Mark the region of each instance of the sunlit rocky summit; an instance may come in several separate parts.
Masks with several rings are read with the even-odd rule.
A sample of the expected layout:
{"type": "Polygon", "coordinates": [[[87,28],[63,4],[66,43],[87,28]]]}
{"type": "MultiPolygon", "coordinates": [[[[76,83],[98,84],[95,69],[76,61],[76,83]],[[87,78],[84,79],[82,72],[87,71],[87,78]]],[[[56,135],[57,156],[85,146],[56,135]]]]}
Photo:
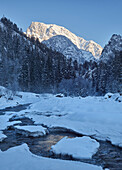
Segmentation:
{"type": "MultiPolygon", "coordinates": [[[[54,50],[61,52],[57,46],[57,42],[56,44],[56,45],[52,42],[57,41],[58,37],[60,42],[61,36],[63,36],[67,37],[78,49],[79,49],[87,51],[91,53],[98,60],[102,52],[103,48],[98,44],[91,40],[89,41],[87,41],[81,37],[79,37],[74,34],[67,29],[61,26],[60,26],[53,24],[46,24],[38,22],[32,22],[28,29],[27,29],[26,33],[28,37],[34,36],[34,37],[39,39],[39,41],[45,43],[48,47],[52,47],[56,49],[54,50]],[[60,37],[58,36],[57,38],[57,35],[61,35],[60,37]],[[54,37],[53,38],[53,39],[50,38],[54,37]]],[[[60,48],[62,48],[64,41],[61,45],[60,43],[60,48]]],[[[72,48],[72,44],[71,46],[67,46],[71,48],[72,48]]],[[[88,54],[87,52],[87,56],[91,54],[88,54]]],[[[61,38],[64,39],[64,37],[61,38]]],[[[86,60],[88,60],[87,57],[86,60]]]]}

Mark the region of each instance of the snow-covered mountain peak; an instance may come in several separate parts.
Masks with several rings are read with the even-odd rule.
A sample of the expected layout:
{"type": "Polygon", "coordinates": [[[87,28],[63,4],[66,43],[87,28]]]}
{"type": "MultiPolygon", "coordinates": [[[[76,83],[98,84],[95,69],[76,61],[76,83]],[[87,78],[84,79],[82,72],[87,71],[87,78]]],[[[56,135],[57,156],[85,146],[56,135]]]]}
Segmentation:
{"type": "Polygon", "coordinates": [[[75,34],[71,32],[67,29],[61,26],[60,26],[53,24],[46,24],[38,22],[32,22],[30,26],[29,27],[26,32],[27,36],[30,36],[28,37],[34,36],[34,37],[39,39],[40,43],[41,42],[45,40],[47,40],[54,36],[58,35],[62,35],[66,37],[71,40],[73,44],[74,43],[77,47],[78,48],[92,53],[92,54],[95,58],[99,58],[102,52],[102,47],[98,44],[91,40],[89,41],[87,41],[81,37],[76,36],[75,34]]]}

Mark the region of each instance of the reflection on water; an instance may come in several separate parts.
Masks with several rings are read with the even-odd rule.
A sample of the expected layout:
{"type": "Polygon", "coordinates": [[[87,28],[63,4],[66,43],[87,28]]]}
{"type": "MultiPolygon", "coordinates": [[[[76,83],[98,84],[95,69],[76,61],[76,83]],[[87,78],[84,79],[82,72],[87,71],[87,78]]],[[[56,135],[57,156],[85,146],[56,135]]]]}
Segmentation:
{"type": "Polygon", "coordinates": [[[4,151],[12,147],[14,147],[20,145],[24,143],[27,143],[29,147],[31,152],[37,155],[45,156],[47,157],[51,155],[52,153],[50,151],[52,145],[54,145],[60,140],[64,137],[66,136],[71,137],[76,137],[76,135],[72,133],[63,132],[63,133],[58,134],[58,132],[52,132],[45,136],[39,137],[28,137],[22,134],[20,134],[20,130],[16,129],[16,130],[12,127],[8,128],[10,129],[4,130],[4,134],[8,137],[6,138],[5,138],[3,142],[0,143],[0,148],[3,152],[4,151]]]}

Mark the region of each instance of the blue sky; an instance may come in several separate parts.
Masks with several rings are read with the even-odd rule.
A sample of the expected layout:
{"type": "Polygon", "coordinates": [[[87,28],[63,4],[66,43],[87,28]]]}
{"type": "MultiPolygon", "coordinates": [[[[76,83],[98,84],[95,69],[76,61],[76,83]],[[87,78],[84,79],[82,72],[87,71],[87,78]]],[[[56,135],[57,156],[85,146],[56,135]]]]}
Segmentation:
{"type": "Polygon", "coordinates": [[[4,16],[3,15],[3,14],[14,22],[25,31],[32,21],[35,21],[42,22],[50,24],[50,23],[60,25],[65,27],[77,35],[82,37],[87,40],[93,40],[98,43],[103,47],[108,41],[113,33],[122,34],[122,0],[19,0],[1,0],[0,5],[0,17],[4,16]]]}

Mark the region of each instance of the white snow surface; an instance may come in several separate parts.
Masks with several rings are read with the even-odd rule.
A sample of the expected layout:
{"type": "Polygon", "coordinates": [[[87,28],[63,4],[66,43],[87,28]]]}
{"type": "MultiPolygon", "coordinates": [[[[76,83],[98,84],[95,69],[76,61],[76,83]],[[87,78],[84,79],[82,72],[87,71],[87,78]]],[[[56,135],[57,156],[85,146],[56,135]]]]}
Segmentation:
{"type": "Polygon", "coordinates": [[[0,142],[8,136],[4,135],[2,131],[0,131],[0,132],[0,142]]]}
{"type": "Polygon", "coordinates": [[[103,97],[88,97],[84,98],[78,97],[71,98],[73,97],[68,97],[58,98],[54,96],[49,96],[49,97],[45,99],[43,97],[40,101],[33,104],[26,110],[29,112],[28,116],[33,119],[34,122],[38,124],[43,124],[49,127],[61,127],[86,135],[92,135],[94,138],[102,140],[107,140],[112,142],[112,144],[122,147],[122,105],[121,101],[120,103],[114,99],[108,100],[110,99],[106,99],[103,97]]]}
{"type": "Polygon", "coordinates": [[[27,134],[26,135],[35,137],[39,136],[43,136],[46,135],[47,131],[48,130],[40,125],[41,126],[35,126],[31,125],[29,126],[13,126],[16,128],[20,130],[26,131],[27,134]]]}
{"type": "Polygon", "coordinates": [[[17,106],[23,104],[33,103],[38,101],[40,100],[40,96],[38,93],[38,95],[34,93],[24,92],[16,92],[15,95],[13,91],[12,93],[12,91],[7,89],[4,87],[0,86],[0,96],[3,96],[1,97],[0,98],[0,109],[5,109],[3,108],[17,106]],[[11,99],[11,100],[9,99],[10,97],[11,99]]]}
{"type": "Polygon", "coordinates": [[[65,137],[59,141],[56,145],[54,145],[51,147],[53,152],[57,154],[58,154],[67,155],[65,154],[72,156],[73,158],[80,159],[91,159],[92,157],[97,151],[100,145],[99,144],[96,140],[89,138],[91,137],[83,136],[85,137],[81,137],[71,138],[65,137]]]}
{"type": "Polygon", "coordinates": [[[97,166],[85,163],[71,161],[67,161],[63,160],[53,159],[41,157],[35,155],[30,152],[28,146],[25,144],[23,144],[23,145],[12,148],[4,152],[0,151],[0,168],[3,168],[0,170],[68,170],[66,169],[73,170],[102,170],[102,168],[97,166]]]}
{"type": "MultiPolygon", "coordinates": [[[[66,37],[74,44],[80,49],[83,50],[90,52],[95,58],[99,58],[101,54],[102,50],[102,47],[98,44],[91,40],[90,41],[86,41],[86,40],[82,38],[77,36],[64,27],[53,24],[46,24],[38,22],[32,22],[28,29],[27,29],[26,33],[28,37],[34,36],[34,37],[39,39],[40,43],[41,42],[45,40],[47,40],[47,44],[48,44],[48,40],[53,37],[59,35],[65,36],[66,37]]],[[[62,47],[63,43],[61,44],[60,44],[61,46],[59,47],[62,47]]],[[[56,47],[55,45],[55,49],[57,49],[56,47]]]]}

